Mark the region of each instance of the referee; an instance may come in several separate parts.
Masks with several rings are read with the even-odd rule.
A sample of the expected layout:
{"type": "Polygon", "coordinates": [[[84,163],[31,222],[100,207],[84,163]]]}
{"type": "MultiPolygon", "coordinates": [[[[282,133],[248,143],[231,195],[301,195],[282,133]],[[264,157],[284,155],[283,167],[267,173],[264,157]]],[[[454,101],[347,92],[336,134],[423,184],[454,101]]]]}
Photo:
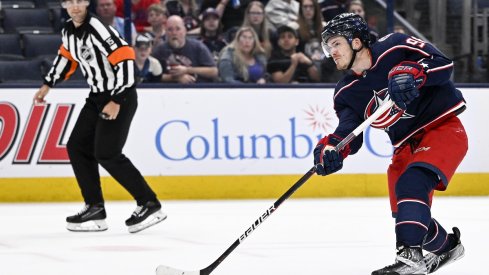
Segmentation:
{"type": "Polygon", "coordinates": [[[77,214],[66,218],[68,231],[107,231],[106,217],[100,179],[98,163],[136,199],[137,208],[126,222],[129,232],[136,233],[165,219],[166,215],[160,211],[161,205],[156,196],[139,171],[122,152],[137,105],[137,95],[135,87],[135,51],[119,35],[113,27],[105,25],[97,18],[88,12],[89,0],[61,0],[62,7],[67,10],[69,17],[62,31],[62,44],[50,70],[44,78],[44,83],[35,94],[34,99],[35,104],[43,104],[50,88],[60,82],[69,78],[79,66],[90,87],[91,91],[80,113],[67,144],[67,151],[86,206],[77,214]]]}

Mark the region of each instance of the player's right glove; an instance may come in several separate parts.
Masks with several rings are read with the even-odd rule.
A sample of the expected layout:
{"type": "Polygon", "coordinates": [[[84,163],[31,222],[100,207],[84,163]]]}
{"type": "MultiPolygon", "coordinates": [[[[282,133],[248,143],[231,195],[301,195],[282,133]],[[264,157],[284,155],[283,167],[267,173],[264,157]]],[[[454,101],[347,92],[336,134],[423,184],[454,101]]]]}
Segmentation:
{"type": "Polygon", "coordinates": [[[412,102],[413,100],[419,96],[419,88],[424,84],[426,80],[426,76],[421,65],[415,62],[409,62],[405,61],[393,67],[389,73],[388,78],[388,88],[391,99],[393,100],[398,107],[404,110],[406,109],[408,104],[412,102]]]}
{"type": "Polygon", "coordinates": [[[325,176],[336,172],[340,170],[343,166],[344,153],[348,154],[348,152],[340,152],[336,151],[334,146],[335,146],[342,140],[338,137],[333,135],[328,135],[321,139],[318,143],[314,150],[314,164],[316,169],[316,173],[319,175],[325,176]]]}

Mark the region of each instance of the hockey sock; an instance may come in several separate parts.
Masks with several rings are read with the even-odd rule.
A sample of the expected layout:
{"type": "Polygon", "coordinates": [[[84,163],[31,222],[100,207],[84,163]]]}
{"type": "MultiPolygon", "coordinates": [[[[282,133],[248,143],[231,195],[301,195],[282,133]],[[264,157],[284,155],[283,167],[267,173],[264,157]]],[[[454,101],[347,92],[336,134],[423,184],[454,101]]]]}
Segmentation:
{"type": "Polygon", "coordinates": [[[423,249],[424,249],[437,255],[440,255],[445,252],[449,250],[455,246],[457,242],[455,239],[449,236],[444,228],[434,219],[432,219],[428,230],[423,249]]]}
{"type": "Polygon", "coordinates": [[[396,192],[398,209],[398,213],[396,219],[396,231],[397,241],[399,245],[414,246],[421,246],[426,235],[431,221],[431,213],[429,203],[429,194],[438,182],[436,175],[430,171],[419,167],[413,167],[406,170],[399,179],[396,185],[396,192]]]}

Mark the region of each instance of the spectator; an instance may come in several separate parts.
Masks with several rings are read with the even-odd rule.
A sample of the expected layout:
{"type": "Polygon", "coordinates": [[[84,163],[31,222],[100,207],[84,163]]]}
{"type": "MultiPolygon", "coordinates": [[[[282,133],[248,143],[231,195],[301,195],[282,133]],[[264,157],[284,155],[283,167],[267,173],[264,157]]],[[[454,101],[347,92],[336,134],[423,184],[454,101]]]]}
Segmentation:
{"type": "Polygon", "coordinates": [[[401,33],[405,34],[406,32],[403,26],[399,25],[395,25],[394,28],[393,32],[394,31],[396,33],[401,33]]]}
{"type": "Polygon", "coordinates": [[[166,22],[168,17],[167,12],[165,7],[158,4],[153,4],[148,7],[148,22],[151,26],[151,31],[147,32],[153,37],[153,48],[164,42],[166,38],[166,22]]]}
{"type": "Polygon", "coordinates": [[[271,29],[275,31],[279,26],[286,25],[290,22],[297,22],[298,17],[299,13],[299,9],[300,5],[298,1],[294,0],[270,0],[265,8],[266,18],[268,22],[271,29]]]}
{"type": "MultiPolygon", "coordinates": [[[[368,22],[364,8],[363,2],[360,0],[351,0],[351,1],[348,6],[348,12],[353,13],[358,15],[366,21],[368,22]]],[[[376,28],[369,23],[369,30],[371,37],[372,41],[376,41],[379,37],[379,33],[376,28]]]]}
{"type": "Polygon", "coordinates": [[[151,56],[152,47],[153,43],[153,39],[150,34],[139,34],[136,39],[135,46],[135,69],[136,79],[137,83],[146,82],[161,82],[162,69],[161,65],[158,60],[151,56]]]}
{"type": "Polygon", "coordinates": [[[187,84],[198,82],[210,82],[217,78],[218,72],[216,65],[210,52],[204,44],[196,39],[187,39],[187,32],[182,18],[176,15],[168,17],[167,24],[167,40],[154,49],[153,55],[162,65],[163,69],[162,82],[173,82],[187,84]]]}
{"type": "MultiPolygon", "coordinates": [[[[97,0],[96,11],[97,15],[105,25],[114,27],[119,34],[123,37],[127,39],[125,34],[124,19],[116,16],[116,12],[117,8],[113,0],[97,0]]],[[[134,24],[132,22],[131,27],[131,40],[133,45],[137,34],[136,29],[134,24]]]]}
{"type": "Polygon", "coordinates": [[[324,21],[327,22],[334,18],[336,15],[347,12],[347,8],[348,6],[349,0],[323,0],[320,4],[321,11],[323,18],[324,21]]]}
{"type": "Polygon", "coordinates": [[[202,14],[202,18],[200,32],[200,41],[202,41],[213,55],[215,62],[217,60],[221,51],[227,44],[222,35],[222,25],[220,21],[220,16],[214,8],[209,8],[202,14]]]}
{"type": "Polygon", "coordinates": [[[199,25],[199,21],[198,17],[199,11],[198,5],[196,4],[195,0],[172,0],[165,3],[169,15],[177,15],[184,19],[184,24],[187,30],[187,33],[192,34],[198,34],[199,30],[198,31],[199,25]]]}
{"type": "Polygon", "coordinates": [[[252,27],[257,34],[260,42],[260,44],[265,51],[268,59],[271,54],[272,48],[272,44],[270,40],[270,29],[268,28],[268,24],[265,18],[265,7],[261,2],[257,1],[253,1],[249,3],[249,4],[246,10],[244,19],[243,26],[247,26],[252,27]]]}
{"type": "Polygon", "coordinates": [[[242,27],[237,32],[234,41],[222,51],[218,66],[219,68],[219,74],[223,82],[230,83],[256,83],[261,84],[266,83],[265,77],[266,69],[266,57],[264,49],[260,45],[256,32],[250,27],[242,27]]]}
{"type": "Polygon", "coordinates": [[[221,21],[223,25],[223,32],[226,33],[230,30],[236,30],[242,25],[244,18],[246,9],[248,5],[252,0],[241,0],[237,1],[227,0],[202,0],[200,11],[201,13],[210,7],[214,7],[221,17],[221,21]]]}
{"type": "Polygon", "coordinates": [[[298,23],[299,25],[299,34],[300,42],[297,50],[304,53],[315,62],[319,62],[323,59],[324,55],[321,46],[321,34],[324,24],[320,10],[317,0],[302,0],[300,8],[298,23]]]}
{"type": "MultiPolygon", "coordinates": [[[[154,4],[158,4],[161,2],[158,0],[131,0],[132,5],[131,6],[131,16],[134,23],[136,27],[137,32],[147,32],[152,30],[148,22],[147,17],[147,10],[150,5],[154,4]]],[[[124,18],[124,0],[115,0],[115,2],[117,9],[116,15],[120,17],[124,18]]]]}
{"type": "Polygon", "coordinates": [[[277,28],[279,50],[275,50],[272,54],[267,67],[267,70],[271,75],[272,80],[277,83],[287,83],[310,82],[317,82],[320,80],[320,76],[316,67],[311,59],[301,52],[296,52],[296,48],[299,43],[299,39],[297,31],[293,27],[286,25],[277,28]]]}

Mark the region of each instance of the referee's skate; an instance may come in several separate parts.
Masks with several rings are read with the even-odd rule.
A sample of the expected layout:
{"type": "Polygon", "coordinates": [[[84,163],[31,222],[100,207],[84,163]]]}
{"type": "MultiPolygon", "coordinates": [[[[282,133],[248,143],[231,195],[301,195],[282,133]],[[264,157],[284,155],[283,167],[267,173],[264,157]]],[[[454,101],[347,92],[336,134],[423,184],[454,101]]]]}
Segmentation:
{"type": "Polygon", "coordinates": [[[138,205],[135,210],[132,214],[130,218],[126,220],[126,224],[130,233],[136,233],[154,225],[166,219],[167,215],[161,211],[161,204],[157,201],[150,201],[142,205],[138,205]]]}
{"type": "Polygon", "coordinates": [[[89,232],[104,231],[108,229],[108,227],[105,221],[106,217],[105,209],[103,204],[95,204],[91,205],[87,203],[82,210],[75,215],[66,218],[67,224],[67,229],[71,231],[80,232],[89,232]]]}

